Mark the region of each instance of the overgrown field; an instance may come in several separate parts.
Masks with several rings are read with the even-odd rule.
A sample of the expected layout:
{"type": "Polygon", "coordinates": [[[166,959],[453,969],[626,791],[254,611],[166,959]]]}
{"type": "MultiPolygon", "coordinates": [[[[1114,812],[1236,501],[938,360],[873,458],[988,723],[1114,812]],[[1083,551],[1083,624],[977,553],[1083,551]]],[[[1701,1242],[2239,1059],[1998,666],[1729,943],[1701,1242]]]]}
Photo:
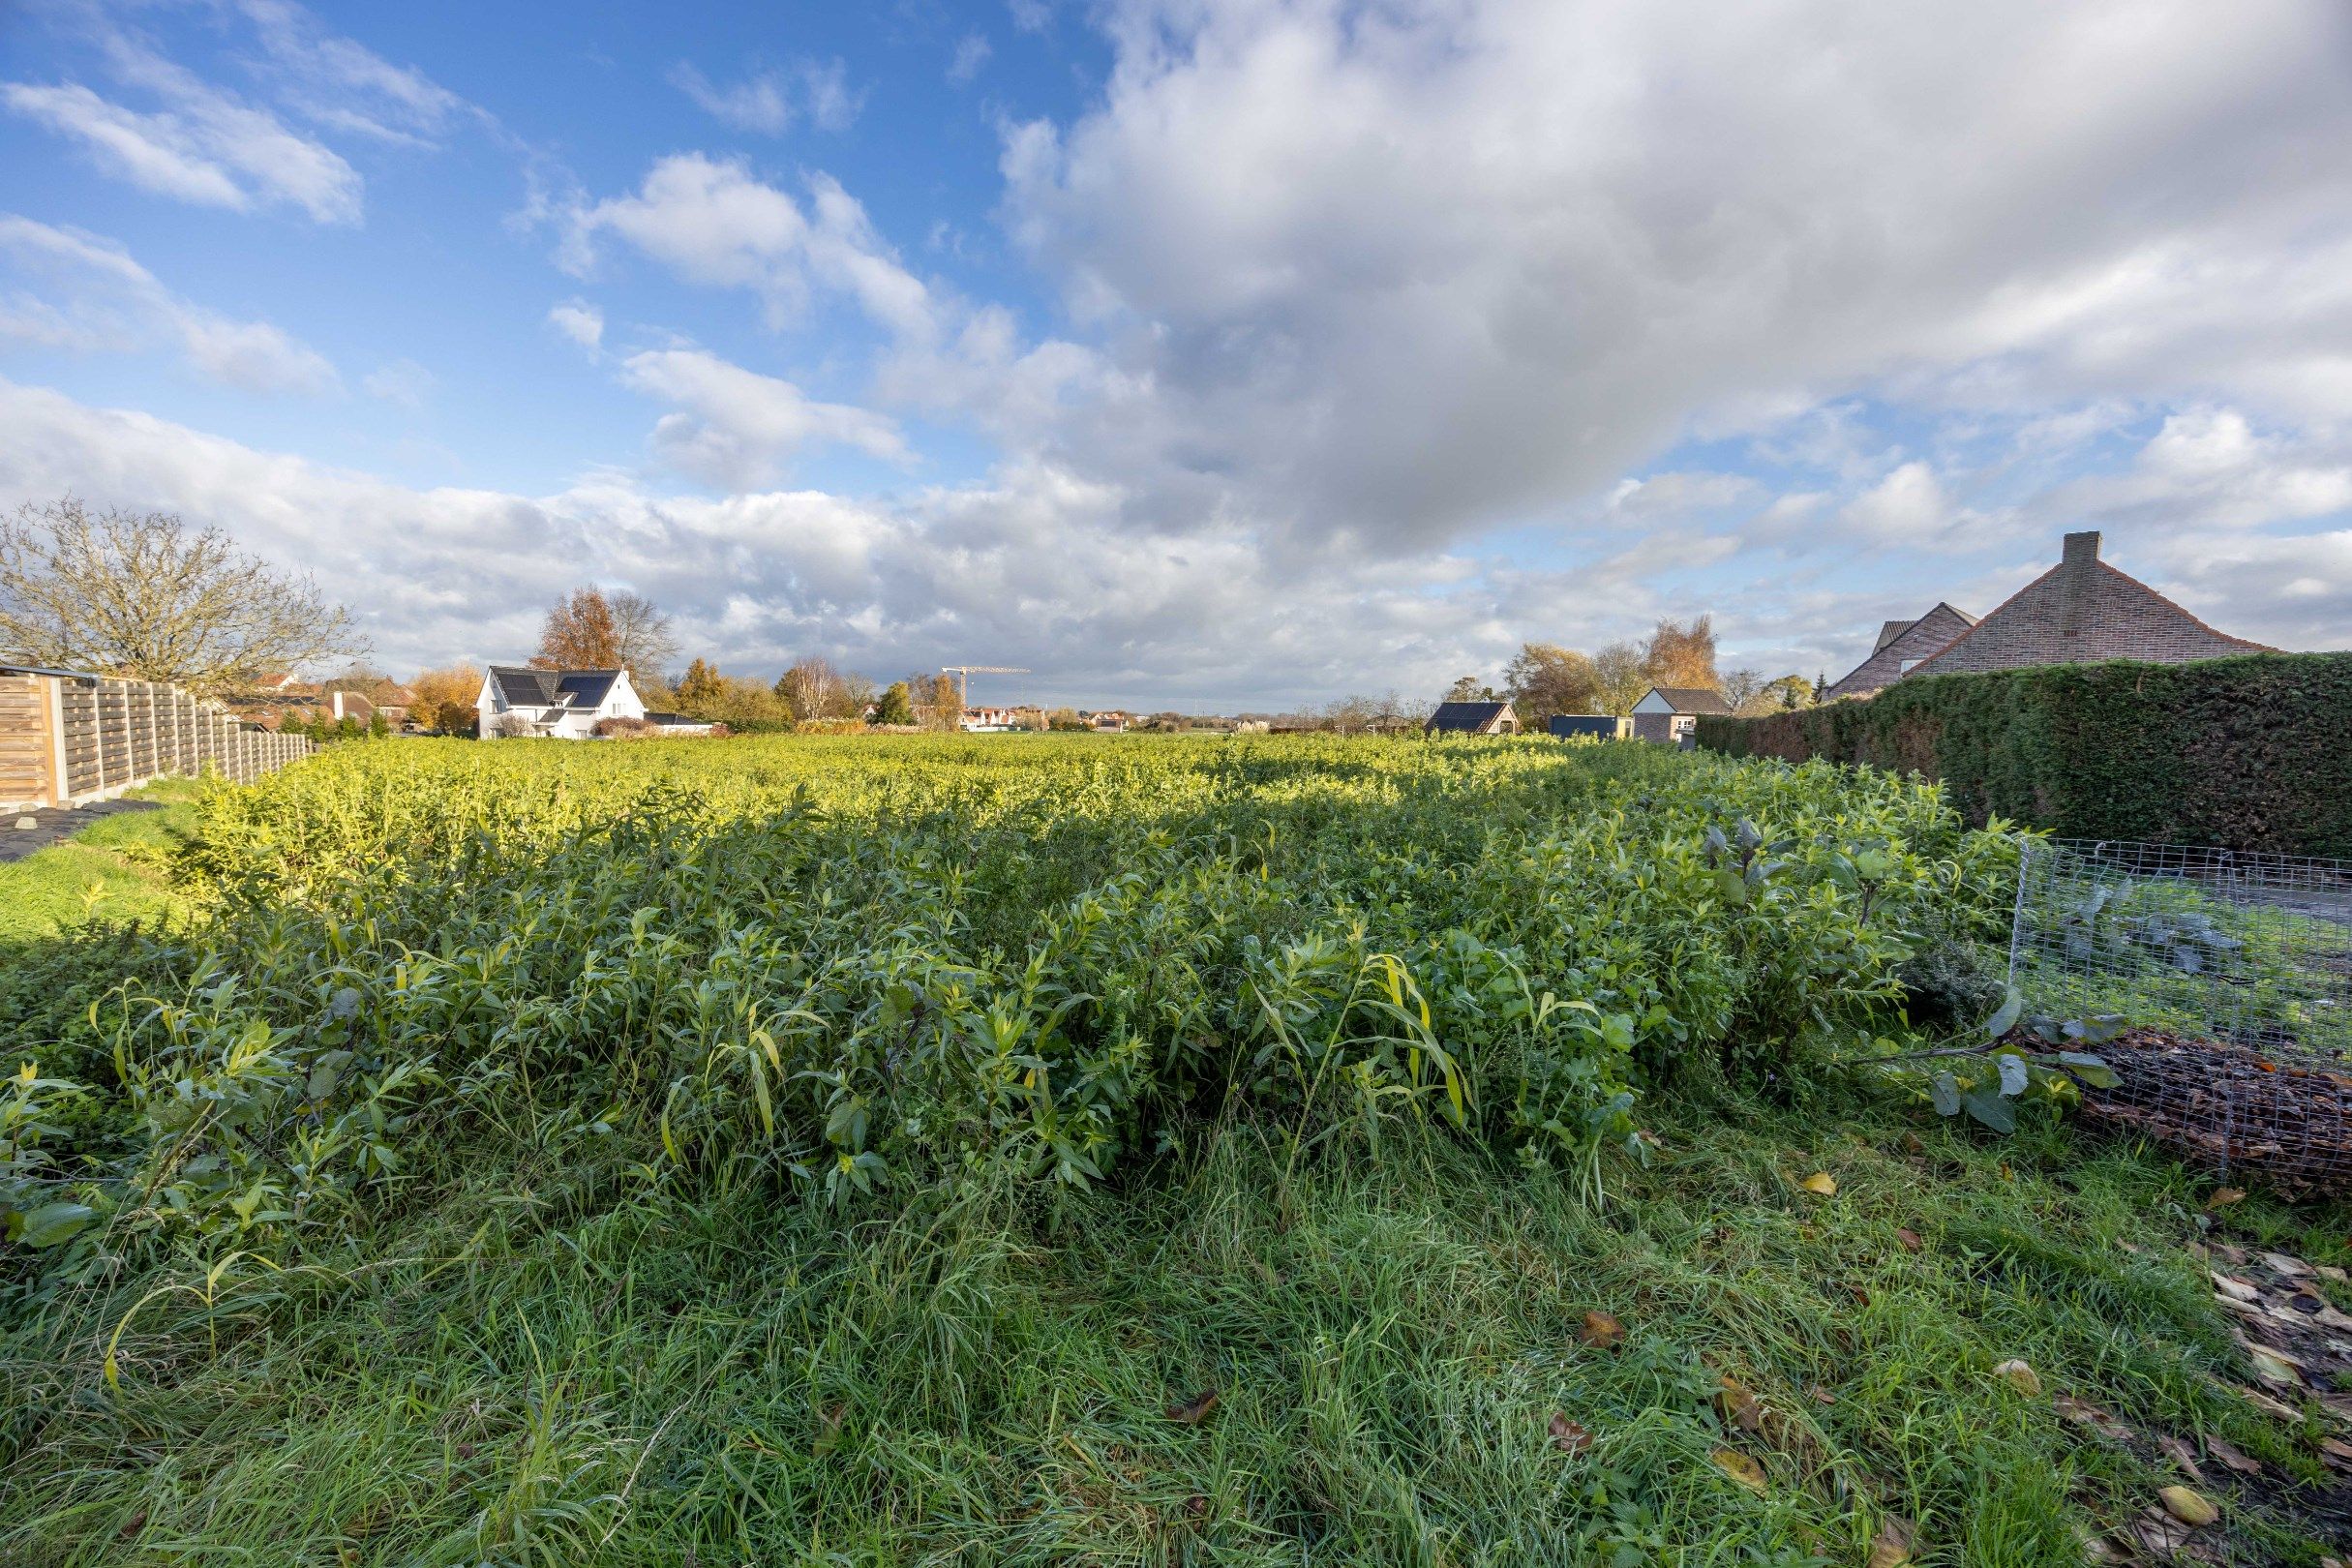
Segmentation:
{"type": "MultiPolygon", "coordinates": [[[[1963,828],[1934,791],[1888,777],[1614,746],[994,737],[610,744],[407,742],[345,745],[253,787],[207,792],[173,860],[177,913],[163,929],[86,931],[10,950],[0,998],[13,1082],[1,1092],[0,1561],[1292,1562],[1855,1561],[1905,1521],[1928,1562],[2080,1562],[2080,1529],[2135,1512],[2156,1485],[2145,1451],[2089,1441],[1990,1371],[2017,1356],[2088,1400],[2319,1473],[2306,1450],[2220,1387],[2234,1352],[2193,1262],[2187,1179],[2121,1152],[2086,1152],[2042,1121],[2002,1147],[1850,1090],[1828,1061],[1911,1040],[1924,1011],[1981,1000],[1965,950],[2005,919],[2012,846],[1963,828]],[[1747,1425],[1717,1397],[1728,1372],[1774,1412],[1747,1425]],[[1587,1311],[1623,1318],[1624,1343],[1580,1342],[1587,1311]]],[[[2250,1505],[2227,1537],[2251,1559],[2316,1560],[2290,1517],[2250,1505]]]]}

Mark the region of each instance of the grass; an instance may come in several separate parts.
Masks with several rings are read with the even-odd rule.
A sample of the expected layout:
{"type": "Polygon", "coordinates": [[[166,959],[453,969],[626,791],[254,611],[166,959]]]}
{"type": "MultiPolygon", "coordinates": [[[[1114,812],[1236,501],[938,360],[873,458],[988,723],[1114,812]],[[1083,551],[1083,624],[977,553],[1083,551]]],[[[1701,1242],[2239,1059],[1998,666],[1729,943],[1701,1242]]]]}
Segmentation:
{"type": "MultiPolygon", "coordinates": [[[[2197,1191],[2177,1170],[2051,1132],[1998,1145],[1862,1104],[1665,1123],[1662,1154],[1603,1211],[1456,1144],[1428,1143],[1391,1161],[1315,1161],[1287,1179],[1246,1127],[1110,1190],[1012,1213],[980,1201],[857,1221],[748,1190],[707,1203],[655,1193],[613,1201],[621,1171],[553,1161],[497,1174],[412,1220],[364,1267],[230,1268],[208,1289],[139,1300],[141,1282],[106,1287],[101,1320],[123,1318],[119,1393],[106,1387],[96,1340],[13,1337],[6,1381],[43,1412],[0,1478],[0,1560],[32,1564],[182,1562],[218,1553],[264,1563],[1304,1563],[1859,1562],[1888,1513],[1917,1523],[1923,1563],[2079,1564],[2081,1528],[2136,1512],[2165,1480],[2146,1454],[2091,1440],[1991,1373],[2010,1357],[2138,1426],[2223,1434],[2259,1457],[2310,1468],[2284,1435],[2213,1384],[2232,1368],[2229,1336],[2186,1243],[2197,1191]],[[1761,1434],[1725,1431],[1710,1398],[1730,1372],[1778,1413],[1761,1434]],[[1617,1314],[1629,1335],[1614,1352],[1579,1343],[1584,1312],[1617,1314]],[[1710,1457],[1728,1445],[1764,1463],[1762,1494],[1734,1483],[1710,1457]],[[1549,1440],[1555,1410],[1597,1439],[1574,1459],[1549,1440]],[[1197,1426],[1170,1420],[1169,1404],[1216,1389],[1220,1402],[1197,1426]],[[1797,1186],[1817,1168],[1840,1181],[1828,1199],[1797,1186]]],[[[2236,1510],[2232,1537],[2247,1560],[2317,1561],[2287,1522],[2236,1510]]],[[[2326,1261],[2345,1248],[2276,1210],[2266,1220],[2326,1261]]]]}
{"type": "Polygon", "coordinates": [[[165,876],[173,842],[193,822],[196,802],[206,786],[196,780],[166,777],[130,792],[130,798],[161,801],[162,810],[98,817],[72,837],[0,866],[0,944],[37,941],[84,925],[93,919],[156,920],[167,916],[175,904],[165,876]]]}
{"type": "MultiPolygon", "coordinates": [[[[204,807],[240,833],[187,849],[276,891],[266,906],[210,925],[193,908],[149,932],[21,941],[0,966],[6,1045],[93,1087],[42,1114],[108,1216],[0,1299],[0,1563],[538,1564],[1861,1564],[1893,1519],[1912,1523],[1921,1564],[2060,1568],[2173,1480],[2154,1438],[2218,1434],[2294,1480],[2322,1481],[2309,1442],[2236,1396],[2246,1370],[2199,1257],[2205,1184],[2141,1149],[2084,1141],[2035,1105],[2009,1139],[1879,1098],[1785,1053],[1769,1098],[1735,1097],[1701,1072],[1641,1084],[1647,1161],[1596,1153],[1598,1187],[1430,1117],[1388,1117],[1379,1137],[1316,1136],[1295,1102],[1209,1096],[1165,1104],[1097,1185],[907,1183],[829,1203],[736,1121],[730,1159],[665,1157],[697,1028],[733,1038],[681,1002],[754,954],[763,1000],[827,944],[861,963],[876,944],[843,910],[916,932],[877,972],[961,952],[980,975],[1029,948],[1032,920],[1137,867],[1141,802],[1242,827],[1207,841],[1306,894],[1380,887],[1380,918],[1459,928],[1505,903],[1623,895],[1565,881],[1568,851],[1520,862],[1515,850],[1582,818],[1607,769],[1627,772],[1627,842],[1661,839],[1616,885],[1719,887],[1711,869],[1674,868],[1671,754],[1534,746],[1128,748],[1049,789],[1066,749],[771,743],[721,747],[455,747],[329,758],[204,807]],[[311,1137],[333,1111],[365,1125],[371,1106],[326,1047],[375,1039],[371,1074],[410,1059],[445,1068],[433,1096],[384,1102],[382,1170],[336,1190],[311,1137]],[[597,835],[637,769],[672,769],[725,808],[688,836],[597,835]],[[477,855],[470,835],[517,834],[533,813],[581,817],[529,855],[477,855]],[[300,1228],[228,1222],[269,1181],[314,1208],[300,1228]],[[2141,1434],[2112,1443],[2060,1418],[2055,1394],[2096,1402],[2141,1434]],[[279,1089],[253,1070],[268,1042],[304,1054],[279,1089]],[[1763,1402],[1758,1418],[1726,1422],[1724,1376],[1763,1402]],[[157,1006],[206,963],[202,1008],[157,1006]],[[1583,1342],[1592,1312],[1623,1321],[1615,1348],[1583,1342]],[[2011,1359],[2036,1369],[2039,1397],[1995,1375],[2011,1359]],[[223,1129],[204,1144],[166,1143],[196,1118],[223,1129]],[[431,840],[466,881],[402,849],[431,840]],[[1203,1420],[1171,1410],[1214,1391],[1203,1420]]],[[[2316,1568],[2323,1547],[2272,1492],[2234,1494],[2215,1472],[2225,1523],[2205,1538],[2240,1560],[2316,1568]]],[[[2320,1263],[2352,1262],[2352,1213],[2255,1201],[2226,1211],[2230,1227],[2320,1263]]],[[[1154,946],[1090,987],[1125,1006],[1165,973],[1171,904],[1112,921],[1154,946]]],[[[70,846],[152,873],[183,802],[70,846]]],[[[1694,922],[1674,979],[1713,963],[1745,984],[1776,949],[1707,950],[1694,922]]],[[[875,1053],[876,1120],[906,1124],[887,1092],[911,1074],[897,1048],[875,1053]]],[[[829,1041],[901,1016],[885,990],[829,1041]]],[[[1516,1038],[1498,1034],[1474,1065],[1502,1086],[1516,1038]]],[[[1804,911],[1756,896],[1739,906],[1789,932],[1804,911]]],[[[1557,933],[1527,925],[1551,976],[1557,933]]],[[[1712,791],[1772,783],[1707,771],[1712,791]]],[[[907,1131],[911,1159],[945,1139],[907,1131]]]]}

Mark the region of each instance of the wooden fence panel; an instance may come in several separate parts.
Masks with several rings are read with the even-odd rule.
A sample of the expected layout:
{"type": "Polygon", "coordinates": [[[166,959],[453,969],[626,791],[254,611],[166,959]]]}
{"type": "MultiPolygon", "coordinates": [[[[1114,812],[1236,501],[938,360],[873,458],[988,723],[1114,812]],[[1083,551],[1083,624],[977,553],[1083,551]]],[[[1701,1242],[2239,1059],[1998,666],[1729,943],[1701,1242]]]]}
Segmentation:
{"type": "Polygon", "coordinates": [[[46,803],[48,798],[49,745],[45,689],[38,677],[0,678],[0,807],[21,807],[46,803]]]}
{"type": "Polygon", "coordinates": [[[108,678],[82,680],[45,676],[0,676],[0,808],[103,799],[167,773],[197,774],[209,769],[226,780],[249,783],[316,750],[310,738],[250,729],[236,715],[168,685],[108,678]]]}

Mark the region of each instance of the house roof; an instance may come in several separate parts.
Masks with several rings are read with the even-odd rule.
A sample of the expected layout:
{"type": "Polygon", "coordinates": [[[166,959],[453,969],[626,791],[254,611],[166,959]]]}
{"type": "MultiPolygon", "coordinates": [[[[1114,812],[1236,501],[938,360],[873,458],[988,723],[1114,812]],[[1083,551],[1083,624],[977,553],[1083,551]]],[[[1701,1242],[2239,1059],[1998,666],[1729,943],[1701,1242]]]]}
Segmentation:
{"type": "Polygon", "coordinates": [[[1431,731],[1481,733],[1510,707],[1509,702],[1449,702],[1440,703],[1427,723],[1427,728],[1431,731]]]}
{"type": "Polygon", "coordinates": [[[561,708],[590,711],[603,704],[621,670],[568,671],[494,665],[489,668],[488,675],[501,699],[511,708],[561,708]]]}
{"type": "Polygon", "coordinates": [[[1674,712],[1682,714],[1728,714],[1732,710],[1719,692],[1711,688],[1671,688],[1659,686],[1651,688],[1654,694],[1668,702],[1674,712]]]}
{"type": "Polygon", "coordinates": [[[1830,699],[1861,695],[1881,689],[1903,676],[1906,662],[1929,655],[1976,623],[1977,618],[1943,600],[1915,619],[1885,621],[1872,653],[1828,687],[1825,695],[1830,699]]]}
{"type": "MultiPolygon", "coordinates": [[[[2088,558],[2079,562],[2067,558],[2035,577],[1983,618],[1970,620],[1968,627],[1922,657],[1908,674],[1941,674],[1964,667],[1944,662],[1979,633],[1997,622],[2005,623],[2009,613],[2028,602],[2047,585],[2064,584],[2070,570],[2088,570],[2093,584],[2118,584],[2131,592],[2140,607],[2171,619],[2230,649],[2250,652],[2276,652],[2274,648],[2218,631],[2163,594],[2096,557],[2097,533],[2092,532],[2088,558]]],[[[2096,632],[2088,647],[2062,659],[2023,659],[1986,666],[1997,669],[2051,663],[2138,657],[2177,663],[2130,645],[2126,639],[2123,648],[2103,648],[2096,632]]],[[[2216,656],[2210,652],[2188,656],[2216,656]]]]}

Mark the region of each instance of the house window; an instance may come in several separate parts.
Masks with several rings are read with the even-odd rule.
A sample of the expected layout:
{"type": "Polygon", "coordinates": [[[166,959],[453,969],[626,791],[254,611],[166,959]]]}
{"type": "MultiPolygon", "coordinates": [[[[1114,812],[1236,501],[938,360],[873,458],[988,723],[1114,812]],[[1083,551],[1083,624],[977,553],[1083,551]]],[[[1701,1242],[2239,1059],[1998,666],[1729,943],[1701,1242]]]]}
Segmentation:
{"type": "Polygon", "coordinates": [[[1905,658],[1900,661],[1900,673],[1907,675],[1917,665],[1923,661],[1918,658],[1905,658]]]}

